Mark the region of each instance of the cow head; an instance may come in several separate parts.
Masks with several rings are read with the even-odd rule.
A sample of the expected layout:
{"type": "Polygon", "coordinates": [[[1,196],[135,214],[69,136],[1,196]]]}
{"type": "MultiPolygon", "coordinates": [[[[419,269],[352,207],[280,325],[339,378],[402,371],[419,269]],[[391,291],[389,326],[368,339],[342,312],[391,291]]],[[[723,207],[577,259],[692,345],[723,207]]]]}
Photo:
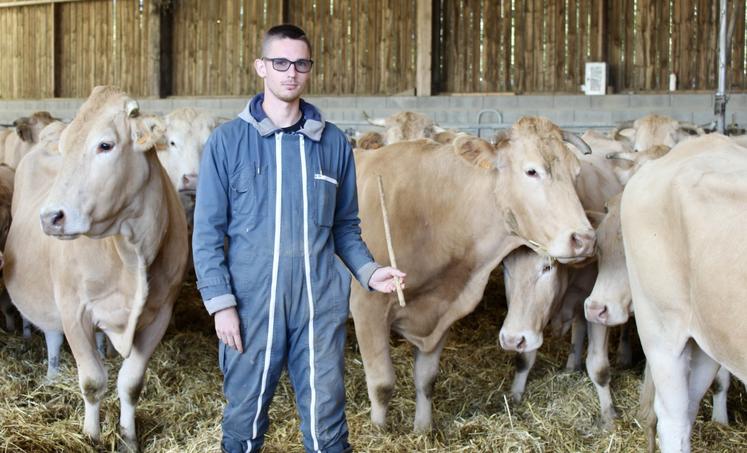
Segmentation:
{"type": "Polygon", "coordinates": [[[506,350],[520,352],[528,352],[538,349],[543,343],[543,332],[565,291],[568,283],[567,269],[548,257],[540,255],[525,247],[521,247],[510,254],[503,261],[508,312],[499,335],[499,345],[506,350]]]}
{"type": "Polygon", "coordinates": [[[43,111],[33,113],[30,117],[22,117],[15,120],[13,124],[20,139],[25,142],[30,143],[34,143],[38,142],[40,132],[49,124],[53,122],[54,119],[49,112],[43,111]]]}
{"type": "Polygon", "coordinates": [[[436,134],[445,130],[437,126],[432,119],[425,115],[420,113],[408,111],[402,111],[385,118],[371,119],[364,111],[364,115],[369,123],[373,125],[385,128],[383,135],[385,144],[391,144],[403,141],[415,140],[423,138],[432,138],[436,134]]]}
{"type": "Polygon", "coordinates": [[[585,215],[574,186],[581,167],[577,158],[564,144],[564,133],[555,125],[545,118],[526,117],[520,119],[510,130],[498,136],[494,146],[480,139],[463,135],[455,138],[453,144],[455,151],[468,161],[495,174],[495,188],[494,193],[498,209],[502,212],[506,230],[524,240],[524,244],[544,255],[548,255],[563,263],[579,262],[593,254],[595,234],[585,215]]]}
{"type": "Polygon", "coordinates": [[[614,197],[607,202],[607,212],[597,230],[597,241],[598,275],[592,291],[584,303],[585,315],[588,321],[608,325],[617,325],[627,322],[631,309],[631,294],[623,245],[620,217],[621,194],[614,197]]]}
{"type": "Polygon", "coordinates": [[[118,89],[111,87],[96,87],[69,126],[65,128],[60,137],[60,152],[62,156],[59,172],[42,207],[40,214],[42,226],[45,233],[61,239],[73,239],[81,235],[97,238],[117,234],[128,234],[127,219],[137,218],[140,213],[144,189],[149,180],[162,177],[153,173],[154,169],[161,170],[153,151],[164,130],[163,123],[159,118],[140,115],[137,102],[118,89]]]}
{"type": "Polygon", "coordinates": [[[693,135],[704,135],[704,130],[698,126],[688,122],[682,122],[666,116],[650,114],[636,120],[622,123],[612,132],[613,138],[617,139],[622,138],[628,140],[633,147],[634,151],[641,151],[657,145],[664,145],[671,148],[679,142],[693,135]]]}
{"type": "Polygon", "coordinates": [[[165,116],[166,133],[157,144],[158,158],[166,170],[175,189],[180,192],[194,192],[196,188],[199,166],[203,148],[211,132],[217,125],[217,119],[206,112],[188,108],[176,110],[165,116]]]}

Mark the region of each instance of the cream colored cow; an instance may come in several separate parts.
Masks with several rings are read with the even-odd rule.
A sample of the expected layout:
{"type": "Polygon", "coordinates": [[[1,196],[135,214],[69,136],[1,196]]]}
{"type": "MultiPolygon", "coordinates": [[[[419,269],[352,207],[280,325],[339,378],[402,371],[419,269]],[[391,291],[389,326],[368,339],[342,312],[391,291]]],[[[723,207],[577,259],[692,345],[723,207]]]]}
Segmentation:
{"type": "Polygon", "coordinates": [[[447,331],[454,322],[472,312],[481,298],[491,272],[508,253],[521,245],[528,245],[564,262],[576,262],[594,253],[594,232],[584,214],[573,185],[580,168],[575,154],[564,146],[564,132],[545,118],[521,118],[494,146],[480,138],[461,135],[445,146],[428,139],[400,143],[357,153],[358,188],[363,237],[378,261],[384,263],[387,256],[376,177],[381,174],[388,194],[397,194],[388,198],[394,244],[399,267],[408,272],[407,307],[399,307],[396,297],[366,292],[353,285],[351,304],[372,407],[371,417],[374,424],[383,426],[394,385],[394,372],[389,352],[390,330],[399,333],[415,346],[415,384],[417,393],[415,430],[426,430],[431,426],[433,386],[447,331]]]}
{"type": "Polygon", "coordinates": [[[172,183],[176,190],[180,192],[195,191],[197,182],[199,166],[203,148],[211,132],[218,125],[218,119],[207,111],[191,108],[179,108],[164,116],[166,130],[161,140],[157,143],[158,157],[167,172],[172,183]]]}
{"type": "Polygon", "coordinates": [[[165,332],[187,263],[187,226],[177,195],[156,155],[155,146],[163,133],[163,124],[159,118],[140,116],[136,101],[113,87],[96,87],[70,125],[61,133],[59,153],[37,148],[23,160],[17,171],[13,207],[13,219],[6,246],[5,280],[10,296],[20,312],[46,333],[64,332],[76,361],[85,407],[84,432],[95,440],[100,437],[99,406],[106,387],[106,369],[96,350],[94,337],[96,329],[103,331],[124,359],[118,375],[117,386],[121,405],[120,430],[126,447],[136,451],[135,406],[139,397],[148,360],[165,332]]]}
{"type": "Polygon", "coordinates": [[[13,169],[17,167],[20,161],[31,149],[38,141],[42,130],[48,125],[54,121],[50,113],[45,111],[34,112],[30,117],[23,117],[14,121],[15,131],[0,133],[0,153],[1,163],[6,165],[13,169]]]}
{"type": "Polygon", "coordinates": [[[747,211],[744,207],[747,196],[747,150],[717,133],[679,144],[665,156],[643,167],[631,179],[622,195],[621,218],[624,248],[639,335],[649,369],[642,400],[643,406],[652,405],[658,420],[657,428],[663,453],[689,451],[692,425],[701,399],[721,365],[744,382],[747,377],[747,310],[743,301],[747,298],[747,239],[744,226],[747,221],[747,211]]]}
{"type": "Polygon", "coordinates": [[[667,116],[650,114],[633,121],[626,121],[617,126],[610,134],[613,139],[627,140],[635,151],[645,150],[658,145],[664,145],[671,148],[681,141],[694,136],[699,136],[705,133],[703,129],[691,123],[679,121],[667,116]]]}

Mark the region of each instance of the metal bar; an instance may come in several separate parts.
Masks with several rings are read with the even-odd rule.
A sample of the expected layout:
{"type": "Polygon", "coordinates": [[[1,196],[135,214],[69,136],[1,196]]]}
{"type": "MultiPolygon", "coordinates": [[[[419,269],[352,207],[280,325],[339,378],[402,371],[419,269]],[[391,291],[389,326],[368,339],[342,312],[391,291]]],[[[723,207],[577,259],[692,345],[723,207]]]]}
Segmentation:
{"type": "Polygon", "coordinates": [[[719,34],[719,50],[718,73],[718,88],[715,97],[714,113],[716,117],[717,131],[721,133],[725,133],[725,116],[726,106],[728,99],[726,95],[726,59],[727,51],[726,47],[727,35],[727,6],[728,0],[720,0],[720,7],[719,34]]]}
{"type": "Polygon", "coordinates": [[[53,4],[62,3],[83,2],[102,1],[100,0],[24,0],[26,1],[10,2],[0,2],[0,8],[7,8],[29,6],[49,5],[53,4]]]}

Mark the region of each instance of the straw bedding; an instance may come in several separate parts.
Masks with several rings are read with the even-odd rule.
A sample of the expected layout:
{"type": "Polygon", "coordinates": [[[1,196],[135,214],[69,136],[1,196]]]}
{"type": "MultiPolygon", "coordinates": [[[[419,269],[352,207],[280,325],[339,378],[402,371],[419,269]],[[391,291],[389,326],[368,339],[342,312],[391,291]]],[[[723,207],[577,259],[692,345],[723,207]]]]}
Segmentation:
{"type": "MultiPolygon", "coordinates": [[[[399,338],[392,337],[392,353],[397,375],[397,388],[390,408],[387,431],[378,430],[369,423],[369,408],[363,368],[350,321],[346,364],[347,412],[352,444],[356,451],[387,452],[473,452],[477,451],[534,452],[622,452],[645,451],[645,435],[635,420],[642,363],[631,370],[612,370],[613,397],[620,416],[614,431],[605,431],[597,425],[598,403],[594,388],[584,373],[562,371],[569,348],[569,339],[545,338],[522,403],[513,405],[507,397],[513,374],[513,357],[495,343],[505,309],[499,278],[492,280],[477,311],[454,325],[441,360],[441,370],[434,392],[434,431],[424,436],[411,433],[415,409],[411,346],[399,338]]],[[[139,440],[145,452],[219,452],[222,394],[212,322],[202,308],[193,280],[186,281],[176,307],[174,320],[151,361],[137,413],[139,440]]],[[[45,384],[46,354],[42,337],[36,333],[30,341],[0,332],[0,452],[85,452],[117,450],[119,406],[116,397],[116,374],[121,358],[108,359],[109,388],[102,405],[102,441],[94,445],[82,433],[83,403],[79,393],[73,358],[68,349],[63,350],[60,376],[53,384],[45,384]]],[[[730,428],[710,422],[710,392],[706,397],[694,429],[693,450],[713,452],[747,451],[745,388],[735,381],[729,393],[730,428]]],[[[272,422],[267,436],[265,452],[302,451],[302,444],[292,391],[286,376],[279,385],[270,412],[272,422]]]]}

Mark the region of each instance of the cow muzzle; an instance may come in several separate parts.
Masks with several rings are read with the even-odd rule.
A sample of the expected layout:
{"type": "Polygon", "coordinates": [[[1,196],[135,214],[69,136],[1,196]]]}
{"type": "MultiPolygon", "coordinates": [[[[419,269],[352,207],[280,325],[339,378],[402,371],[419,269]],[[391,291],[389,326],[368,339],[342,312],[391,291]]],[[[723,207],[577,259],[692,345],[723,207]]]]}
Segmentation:
{"type": "Polygon", "coordinates": [[[47,208],[41,212],[40,217],[42,229],[45,234],[61,239],[74,239],[89,230],[89,226],[79,220],[76,221],[75,216],[70,216],[66,210],[61,208],[47,208]]]}
{"type": "Polygon", "coordinates": [[[613,304],[605,304],[588,298],[584,303],[585,318],[590,322],[611,326],[619,325],[627,322],[629,315],[626,310],[613,304]]]}
{"type": "Polygon", "coordinates": [[[193,173],[194,174],[186,174],[182,175],[181,182],[179,188],[179,192],[192,192],[196,191],[197,187],[198,175],[193,173]]]}
{"type": "Polygon", "coordinates": [[[548,250],[548,254],[559,262],[565,264],[574,264],[586,260],[594,255],[596,242],[596,235],[594,230],[590,228],[588,229],[567,232],[554,241],[548,250]]]}
{"type": "Polygon", "coordinates": [[[541,333],[537,334],[530,331],[510,332],[506,329],[502,329],[499,335],[499,343],[502,348],[507,351],[515,351],[520,353],[533,351],[539,348],[543,342],[543,337],[541,333]]]}

